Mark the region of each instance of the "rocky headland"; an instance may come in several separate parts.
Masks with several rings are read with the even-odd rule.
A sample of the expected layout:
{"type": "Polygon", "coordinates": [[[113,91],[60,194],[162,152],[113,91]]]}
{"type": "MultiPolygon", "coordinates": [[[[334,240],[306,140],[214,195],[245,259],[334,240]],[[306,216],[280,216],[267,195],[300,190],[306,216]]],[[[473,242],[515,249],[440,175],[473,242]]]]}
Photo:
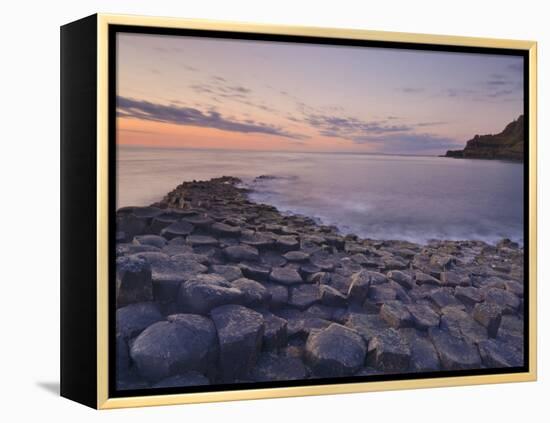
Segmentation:
{"type": "Polygon", "coordinates": [[[462,158],[493,159],[520,161],[524,161],[524,118],[521,114],[518,119],[508,124],[504,130],[497,134],[481,135],[475,135],[475,137],[467,142],[466,147],[462,150],[450,150],[446,152],[445,157],[462,158]]]}
{"type": "Polygon", "coordinates": [[[127,207],[117,210],[116,281],[117,389],[132,389],[372,375],[523,366],[523,248],[506,239],[494,246],[478,241],[434,241],[424,245],[401,241],[361,239],[354,235],[341,235],[336,228],[322,225],[307,216],[282,214],[272,206],[252,202],[237,178],[225,177],[204,181],[185,182],[150,207],[127,207]]]}

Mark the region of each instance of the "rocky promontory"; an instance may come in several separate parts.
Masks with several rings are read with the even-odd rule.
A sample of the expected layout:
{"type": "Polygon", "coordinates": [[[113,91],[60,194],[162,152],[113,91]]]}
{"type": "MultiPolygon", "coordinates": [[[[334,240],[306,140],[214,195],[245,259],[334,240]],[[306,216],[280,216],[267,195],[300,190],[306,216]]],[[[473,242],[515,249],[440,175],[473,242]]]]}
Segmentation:
{"type": "Polygon", "coordinates": [[[521,114],[518,119],[508,124],[504,130],[498,134],[482,135],[477,135],[472,139],[467,142],[466,147],[462,150],[450,150],[446,152],[445,157],[462,158],[493,159],[520,161],[524,161],[524,118],[521,114]]]}
{"type": "Polygon", "coordinates": [[[523,366],[523,248],[506,239],[494,246],[478,241],[434,241],[424,245],[401,241],[361,239],[354,235],[341,235],[335,227],[325,226],[306,216],[281,214],[275,207],[250,201],[247,192],[233,176],[203,181],[184,182],[159,202],[148,207],[127,207],[117,210],[116,282],[117,389],[131,389],[288,380],[523,366]]]}

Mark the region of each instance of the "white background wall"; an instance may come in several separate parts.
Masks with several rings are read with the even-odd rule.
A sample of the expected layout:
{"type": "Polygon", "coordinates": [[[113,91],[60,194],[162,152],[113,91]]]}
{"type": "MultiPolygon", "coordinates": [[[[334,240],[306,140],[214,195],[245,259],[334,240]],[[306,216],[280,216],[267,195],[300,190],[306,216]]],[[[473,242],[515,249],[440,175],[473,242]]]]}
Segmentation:
{"type": "Polygon", "coordinates": [[[548,345],[549,303],[548,287],[549,226],[543,217],[550,209],[548,191],[549,178],[547,137],[550,129],[548,114],[550,101],[545,76],[550,74],[550,33],[545,2],[532,0],[392,1],[325,1],[273,0],[269,1],[221,0],[177,1],[30,1],[20,0],[2,3],[1,44],[1,77],[0,107],[2,111],[0,139],[1,145],[0,164],[2,195],[0,245],[3,251],[0,264],[0,415],[2,421],[73,419],[77,421],[146,421],[225,422],[230,420],[271,422],[312,421],[316,422],[355,421],[457,422],[476,421],[509,422],[528,421],[548,421],[549,379],[548,345]],[[95,412],[57,396],[59,367],[59,36],[59,25],[96,12],[125,13],[317,26],[350,27],[369,29],[539,40],[539,261],[539,383],[529,383],[254,401],[95,412]]]}

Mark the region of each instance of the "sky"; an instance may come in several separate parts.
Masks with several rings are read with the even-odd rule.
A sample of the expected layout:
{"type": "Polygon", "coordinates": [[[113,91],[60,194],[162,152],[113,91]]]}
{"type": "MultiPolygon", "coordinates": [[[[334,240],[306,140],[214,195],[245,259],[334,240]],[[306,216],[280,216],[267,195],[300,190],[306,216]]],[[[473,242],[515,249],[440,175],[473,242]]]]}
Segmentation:
{"type": "Polygon", "coordinates": [[[497,133],[523,112],[523,58],[514,56],[437,52],[382,48],[354,47],[141,34],[119,33],[117,37],[117,144],[180,148],[320,152],[356,152],[390,154],[439,155],[450,149],[462,148],[475,134],[497,133]]]}

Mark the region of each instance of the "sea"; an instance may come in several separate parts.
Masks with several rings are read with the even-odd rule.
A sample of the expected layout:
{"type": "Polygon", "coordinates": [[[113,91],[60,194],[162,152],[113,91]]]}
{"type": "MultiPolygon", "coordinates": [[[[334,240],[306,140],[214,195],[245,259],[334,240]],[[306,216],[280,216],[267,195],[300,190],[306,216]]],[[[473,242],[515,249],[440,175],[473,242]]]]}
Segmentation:
{"type": "Polygon", "coordinates": [[[321,223],[336,226],[342,234],[352,233],[364,238],[386,240],[405,240],[424,244],[434,239],[455,240],[481,240],[493,245],[504,237],[523,244],[524,201],[523,164],[503,161],[461,159],[427,156],[406,156],[347,153],[314,153],[176,149],[129,146],[118,146],[117,151],[117,208],[125,206],[145,206],[162,199],[165,194],[184,181],[203,180],[226,175],[239,177],[247,188],[251,188],[250,200],[273,205],[283,213],[307,215],[321,223]]]}

